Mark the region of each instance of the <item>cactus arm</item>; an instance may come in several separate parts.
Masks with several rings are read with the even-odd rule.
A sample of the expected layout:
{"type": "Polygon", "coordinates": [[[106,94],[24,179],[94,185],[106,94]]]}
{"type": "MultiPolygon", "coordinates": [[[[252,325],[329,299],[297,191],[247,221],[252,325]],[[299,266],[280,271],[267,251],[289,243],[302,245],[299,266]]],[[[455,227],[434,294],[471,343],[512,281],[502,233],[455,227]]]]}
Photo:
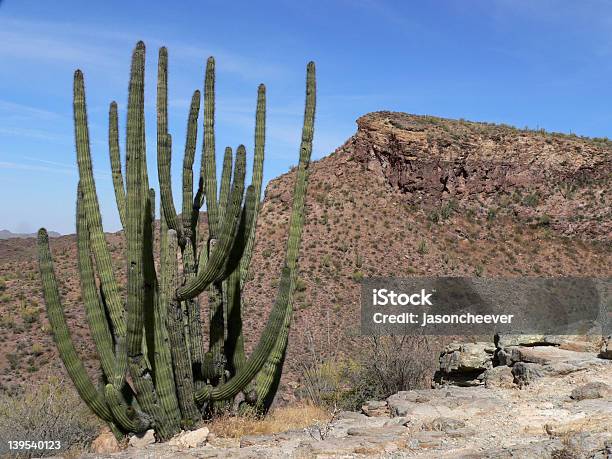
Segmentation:
{"type": "Polygon", "coordinates": [[[128,102],[128,118],[126,158],[127,184],[126,228],[128,279],[127,322],[127,355],[128,367],[138,396],[138,400],[144,411],[153,418],[158,436],[162,439],[168,439],[175,433],[167,416],[157,397],[148,360],[143,352],[143,330],[145,323],[145,309],[149,301],[148,270],[143,255],[146,222],[150,222],[150,202],[144,191],[142,182],[145,178],[144,115],[144,44],[139,41],[133,55],[128,102]]]}
{"type": "Polygon", "coordinates": [[[185,233],[185,237],[190,239],[193,246],[195,243],[195,228],[197,224],[197,220],[194,221],[193,206],[193,166],[196,148],[198,116],[200,105],[200,92],[197,90],[193,93],[188,120],[185,149],[183,164],[183,189],[182,222],[185,233]]]}
{"type": "Polygon", "coordinates": [[[203,291],[213,282],[223,280],[219,277],[223,272],[225,261],[231,249],[238,224],[244,190],[246,151],[242,145],[237,149],[236,162],[234,169],[234,178],[230,195],[230,204],[226,212],[218,241],[213,247],[206,266],[198,272],[196,277],[177,290],[177,297],[180,301],[192,298],[198,295],[203,291]]]}
{"type": "Polygon", "coordinates": [[[103,305],[96,286],[94,270],[89,247],[89,236],[85,214],[83,207],[81,189],[79,185],[77,203],[77,249],[81,288],[87,321],[101,362],[101,366],[107,380],[112,380],[114,373],[114,358],[112,338],[103,305]]]}
{"type": "Polygon", "coordinates": [[[227,337],[225,343],[225,353],[229,371],[232,376],[239,372],[242,368],[246,360],[244,351],[243,324],[241,314],[241,307],[240,274],[239,270],[235,270],[230,275],[224,285],[226,300],[227,298],[227,337]]]}
{"type": "Polygon", "coordinates": [[[104,392],[106,399],[111,410],[120,427],[129,432],[143,432],[147,430],[151,424],[151,418],[141,411],[127,405],[120,392],[111,384],[107,384],[105,387],[104,392]]]}
{"type": "Polygon", "coordinates": [[[223,284],[227,315],[227,336],[225,342],[225,349],[226,359],[229,365],[230,373],[234,374],[244,363],[244,345],[242,332],[240,277],[240,262],[244,255],[245,246],[253,224],[256,204],[254,186],[250,185],[247,190],[245,201],[237,234],[225,268],[227,280],[223,284]]]}
{"type": "Polygon", "coordinates": [[[178,282],[178,264],[176,256],[178,246],[176,232],[170,229],[167,235],[167,256],[166,261],[162,267],[164,271],[163,278],[165,282],[163,286],[164,292],[163,297],[168,300],[167,325],[177,393],[182,419],[192,423],[200,417],[194,401],[194,390],[191,364],[183,331],[183,314],[180,303],[174,296],[178,282]]]}
{"type": "Polygon", "coordinates": [[[183,230],[181,222],[177,216],[172,195],[171,178],[171,160],[172,140],[168,131],[167,89],[168,83],[168,55],[166,47],[161,47],[159,51],[158,66],[157,95],[157,155],[158,175],[160,190],[160,197],[168,227],[177,231],[180,242],[183,236],[183,230]]]}
{"type": "Polygon", "coordinates": [[[52,328],[55,341],[60,355],[68,373],[74,384],[80,396],[94,413],[99,417],[108,422],[113,421],[112,415],[104,399],[98,392],[87,374],[86,370],[75,349],[66,321],[61,303],[56,279],[53,268],[53,263],[49,247],[47,231],[42,227],[38,233],[38,250],[39,264],[44,296],[47,310],[48,318],[52,328]]]}
{"type": "Polygon", "coordinates": [[[90,238],[90,242],[100,280],[102,290],[111,321],[114,334],[117,358],[114,383],[117,388],[122,387],[126,369],[126,362],[123,356],[126,336],[125,311],[113,270],[112,260],[105,239],[93,175],[87,119],[84,83],[82,71],[76,70],[74,77],[74,102],[75,134],[79,175],[83,196],[83,207],[86,217],[90,238]]]}
{"type": "Polygon", "coordinates": [[[195,397],[198,402],[202,403],[208,400],[226,400],[232,398],[245,388],[257,374],[265,363],[276,342],[276,338],[283,325],[289,298],[289,293],[291,282],[291,274],[289,268],[285,267],[282,273],[279,289],[277,297],[261,337],[255,349],[245,364],[240,372],[226,382],[214,388],[207,386],[196,392],[195,397]]]}
{"type": "MultiPolygon", "coordinates": [[[[169,262],[167,225],[163,216],[163,209],[160,205],[160,287],[155,307],[154,322],[155,330],[154,335],[155,343],[154,362],[155,374],[154,372],[155,385],[160,401],[173,425],[177,426],[180,424],[180,414],[173,371],[171,349],[171,343],[167,326],[168,316],[168,307],[167,266],[169,262]]],[[[172,256],[176,257],[175,251],[172,256]]]]}
{"type": "MultiPolygon", "coordinates": [[[[184,307],[186,311],[188,326],[189,354],[191,361],[193,376],[196,388],[200,388],[204,379],[202,371],[204,348],[202,332],[202,326],[200,306],[197,296],[184,301],[184,307]]],[[[183,252],[183,279],[188,282],[196,277],[195,256],[191,239],[187,239],[183,252]]]]}
{"type": "Polygon", "coordinates": [[[299,161],[295,184],[286,255],[286,264],[291,272],[291,286],[289,290],[286,314],[275,345],[269,357],[269,361],[259,375],[256,382],[258,399],[257,404],[260,409],[267,410],[273,399],[278,386],[284,360],[288,338],[288,333],[292,315],[292,302],[298,271],[298,262],[299,250],[304,222],[304,210],[309,166],[312,149],[316,100],[316,90],[315,67],[314,63],[310,62],[307,67],[306,100],[299,161]]]}
{"type": "Polygon", "coordinates": [[[222,169],[221,181],[218,207],[219,211],[219,221],[223,221],[224,215],[228,202],[229,195],[231,182],[232,168],[232,151],[231,147],[226,147],[224,154],[224,157],[222,169]]]}
{"type": "Polygon", "coordinates": [[[246,244],[252,227],[254,223],[255,215],[256,201],[254,187],[250,184],[245,195],[245,200],[233,245],[229,254],[223,271],[219,277],[226,280],[235,270],[240,268],[240,263],[244,255],[246,244]]]}
{"type": "Polygon", "coordinates": [[[109,151],[113,185],[119,214],[122,227],[125,227],[126,222],[125,215],[125,192],[123,178],[121,168],[120,149],[119,145],[118,124],[117,104],[114,100],[110,105],[109,112],[109,151]]]}
{"type": "Polygon", "coordinates": [[[218,237],[217,232],[219,224],[217,197],[216,166],[215,157],[214,110],[215,112],[215,62],[213,57],[208,57],[205,76],[204,99],[204,130],[203,149],[201,165],[201,177],[203,181],[204,193],[206,199],[209,233],[209,238],[214,238],[218,237]]]}
{"type": "Polygon", "coordinates": [[[144,284],[145,288],[144,295],[144,333],[146,346],[145,353],[148,359],[154,375],[156,370],[155,362],[156,364],[155,354],[157,351],[155,343],[155,318],[157,298],[159,293],[155,266],[153,242],[154,238],[153,231],[153,226],[155,219],[155,190],[151,187],[146,195],[145,208],[143,222],[143,254],[144,284]]]}
{"type": "MultiPolygon", "coordinates": [[[[218,376],[222,376],[225,368],[229,363],[229,370],[233,371],[234,354],[239,335],[236,333],[242,328],[242,324],[238,323],[240,312],[230,308],[228,293],[229,287],[227,281],[215,283],[211,288],[211,292],[209,296],[210,312],[210,349],[218,376]],[[227,322],[228,337],[225,336],[225,322],[227,322]],[[233,317],[230,322],[230,313],[233,317]],[[227,314],[227,319],[223,316],[227,314]]],[[[251,184],[247,190],[245,200],[233,245],[226,259],[224,268],[218,278],[227,279],[238,267],[252,222],[255,204],[255,196],[253,187],[251,184]]],[[[221,202],[224,199],[222,184],[221,202]]],[[[226,169],[227,160],[224,165],[224,172],[226,169]]],[[[227,206],[220,206],[221,210],[227,206]]],[[[229,197],[229,192],[224,193],[229,197]]],[[[240,296],[236,299],[240,302],[240,296]]],[[[220,211],[219,215],[225,213],[220,211]]],[[[225,180],[229,182],[229,177],[225,180]]]]}
{"type": "Polygon", "coordinates": [[[240,264],[240,288],[243,288],[247,277],[255,242],[256,230],[256,225],[259,213],[261,197],[261,193],[263,174],[263,167],[265,148],[266,97],[266,90],[264,85],[260,84],[258,88],[258,94],[256,111],[255,134],[254,160],[252,178],[256,200],[256,205],[252,224],[240,264]]]}

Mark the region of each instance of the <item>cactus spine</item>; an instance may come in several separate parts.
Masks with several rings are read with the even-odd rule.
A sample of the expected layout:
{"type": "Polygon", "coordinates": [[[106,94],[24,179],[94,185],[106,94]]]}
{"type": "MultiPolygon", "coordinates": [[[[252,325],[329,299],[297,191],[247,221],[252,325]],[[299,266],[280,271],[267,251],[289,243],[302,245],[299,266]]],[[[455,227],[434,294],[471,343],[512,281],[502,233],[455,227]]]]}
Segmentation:
{"type": "Polygon", "coordinates": [[[155,268],[153,236],[155,213],[155,191],[149,188],[146,160],[144,113],[144,79],[145,45],[140,41],[133,52],[128,99],[125,174],[121,171],[117,103],[109,104],[109,150],[116,201],[126,238],[127,301],[121,297],[104,235],[92,168],[83,74],[77,69],[74,78],[74,115],[79,184],[77,192],[77,238],[79,267],[85,312],[100,359],[105,386],[99,391],[90,380],[72,342],[61,305],[46,230],[40,229],[38,239],[40,272],[48,314],[60,355],[82,399],[117,433],[138,432],[153,427],[159,440],[167,440],[182,428],[189,428],[219,407],[224,407],[243,390],[258,394],[254,406],[264,413],[274,396],[282,369],[292,311],[291,303],[298,270],[297,261],[304,219],[304,205],[313,134],[315,105],[315,64],[308,64],[305,114],[286,254],[277,296],[260,340],[250,356],[245,356],[242,326],[242,295],[254,246],[263,175],[266,100],[264,85],[258,87],[255,127],[255,145],[251,185],[245,185],[247,151],[243,145],[225,150],[220,187],[217,183],[214,128],[215,94],[215,60],[207,59],[204,85],[203,138],[200,172],[195,197],[193,174],[201,94],[195,90],[190,106],[183,163],[182,212],[179,216],[174,205],[171,183],[172,138],[168,130],[167,90],[168,86],[168,52],[164,47],[159,50],[157,93],[157,160],[160,195],[160,265],[155,268]],[[199,297],[205,292],[209,295],[209,348],[205,351],[199,297]],[[199,234],[200,209],[206,204],[208,235],[199,234]],[[131,384],[125,382],[129,371],[131,384]]]}

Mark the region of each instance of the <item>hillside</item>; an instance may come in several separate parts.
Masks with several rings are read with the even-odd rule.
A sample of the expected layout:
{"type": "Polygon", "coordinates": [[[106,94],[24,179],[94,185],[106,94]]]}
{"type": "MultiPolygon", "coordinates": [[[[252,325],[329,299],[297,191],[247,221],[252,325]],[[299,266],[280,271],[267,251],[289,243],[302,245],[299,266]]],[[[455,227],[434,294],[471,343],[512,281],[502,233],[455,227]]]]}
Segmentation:
{"type": "MultiPolygon", "coordinates": [[[[32,233],[14,233],[8,230],[0,230],[0,240],[10,239],[15,238],[29,238],[36,237],[36,234],[32,233]]],[[[59,237],[61,234],[53,231],[49,231],[49,237],[59,237]]]]}
{"type": "MultiPolygon", "coordinates": [[[[300,363],[306,359],[313,341],[325,353],[353,350],[359,341],[359,280],[365,276],[445,275],[450,276],[609,276],[611,272],[612,206],[609,189],[612,172],[612,143],[606,140],[515,129],[511,127],[379,111],[359,118],[357,133],[332,154],[312,164],[306,208],[307,214],[300,259],[300,282],[283,383],[283,398],[291,398],[294,387],[299,386],[300,363]]],[[[41,374],[62,369],[51,338],[38,281],[34,239],[0,240],[0,339],[3,349],[0,359],[0,383],[8,391],[41,374]]],[[[246,296],[245,326],[250,347],[257,340],[272,302],[284,252],[294,176],[292,171],[268,183],[260,218],[255,251],[246,296]]],[[[62,236],[51,241],[65,307],[82,354],[94,372],[97,364],[80,304],[74,236],[62,236]]],[[[124,273],[122,234],[107,235],[118,273],[124,273]]],[[[438,349],[432,351],[432,366],[438,349]]]]}

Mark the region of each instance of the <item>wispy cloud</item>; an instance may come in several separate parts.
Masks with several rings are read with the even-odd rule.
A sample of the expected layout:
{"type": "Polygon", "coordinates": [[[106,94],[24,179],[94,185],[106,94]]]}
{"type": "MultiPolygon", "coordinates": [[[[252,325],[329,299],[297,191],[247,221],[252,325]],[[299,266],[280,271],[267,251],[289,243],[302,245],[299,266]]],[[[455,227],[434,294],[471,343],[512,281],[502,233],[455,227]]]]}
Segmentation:
{"type": "Polygon", "coordinates": [[[49,21],[35,21],[5,17],[0,19],[0,41],[3,45],[0,49],[0,56],[16,59],[25,59],[39,62],[43,61],[66,62],[99,67],[112,67],[123,66],[125,62],[125,53],[123,45],[126,41],[134,42],[143,38],[149,47],[167,46],[171,52],[171,57],[193,62],[195,58],[204,61],[208,56],[214,55],[221,64],[219,71],[235,74],[250,81],[254,74],[260,78],[279,78],[286,74],[285,68],[277,64],[268,64],[230,51],[213,43],[205,47],[178,40],[163,40],[154,36],[136,36],[134,32],[96,24],[82,25],[49,21]]]}
{"type": "Polygon", "coordinates": [[[54,120],[62,118],[62,115],[58,114],[58,113],[32,106],[13,102],[5,100],[0,100],[0,116],[2,119],[6,119],[10,117],[17,118],[33,118],[43,120],[54,120]]]}
{"type": "MultiPolygon", "coordinates": [[[[234,53],[212,44],[208,47],[195,46],[179,41],[166,41],[164,44],[168,47],[171,52],[171,56],[177,57],[184,60],[206,59],[213,54],[218,65],[218,71],[235,74],[247,80],[252,80],[254,75],[256,75],[263,80],[274,78],[281,78],[287,74],[287,70],[283,66],[272,63],[264,63],[258,60],[234,53]]],[[[153,41],[162,44],[161,41],[155,40],[153,41]]]]}
{"type": "Polygon", "coordinates": [[[0,161],[0,169],[6,169],[21,170],[32,171],[47,172],[60,173],[69,175],[73,175],[77,172],[73,169],[69,168],[64,168],[45,166],[12,162],[0,161]]]}
{"type": "Polygon", "coordinates": [[[45,130],[27,128],[17,127],[0,127],[0,133],[10,137],[25,137],[33,139],[51,141],[58,141],[62,143],[71,142],[71,137],[67,135],[55,134],[45,130]]]}
{"type": "MultiPolygon", "coordinates": [[[[53,161],[46,160],[30,157],[22,157],[26,162],[0,161],[0,169],[19,170],[68,175],[74,176],[78,176],[78,171],[76,166],[53,161]]],[[[95,172],[94,175],[96,179],[108,180],[111,178],[111,174],[102,172],[95,172]]]]}

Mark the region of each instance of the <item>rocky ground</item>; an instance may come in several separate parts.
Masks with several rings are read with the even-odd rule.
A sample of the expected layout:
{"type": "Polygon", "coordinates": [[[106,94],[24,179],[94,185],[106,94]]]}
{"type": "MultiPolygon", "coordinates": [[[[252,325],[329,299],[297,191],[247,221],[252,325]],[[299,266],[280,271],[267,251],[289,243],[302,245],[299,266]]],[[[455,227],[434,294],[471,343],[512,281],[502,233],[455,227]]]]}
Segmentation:
{"type": "MultiPolygon", "coordinates": [[[[612,457],[612,364],[609,342],[598,338],[532,336],[497,336],[495,342],[450,344],[440,356],[440,366],[432,389],[399,392],[386,400],[367,402],[360,412],[339,412],[328,422],[314,425],[299,431],[291,431],[272,435],[246,436],[239,439],[217,438],[205,428],[182,435],[165,444],[155,444],[151,431],[143,438],[133,438],[130,446],[121,451],[105,454],[99,452],[86,457],[133,458],[212,458],[216,457],[259,458],[301,458],[358,457],[468,459],[494,459],[517,458],[530,459],[591,458],[602,459],[612,457]]],[[[98,441],[98,451],[104,450],[104,437],[98,441]]]]}

